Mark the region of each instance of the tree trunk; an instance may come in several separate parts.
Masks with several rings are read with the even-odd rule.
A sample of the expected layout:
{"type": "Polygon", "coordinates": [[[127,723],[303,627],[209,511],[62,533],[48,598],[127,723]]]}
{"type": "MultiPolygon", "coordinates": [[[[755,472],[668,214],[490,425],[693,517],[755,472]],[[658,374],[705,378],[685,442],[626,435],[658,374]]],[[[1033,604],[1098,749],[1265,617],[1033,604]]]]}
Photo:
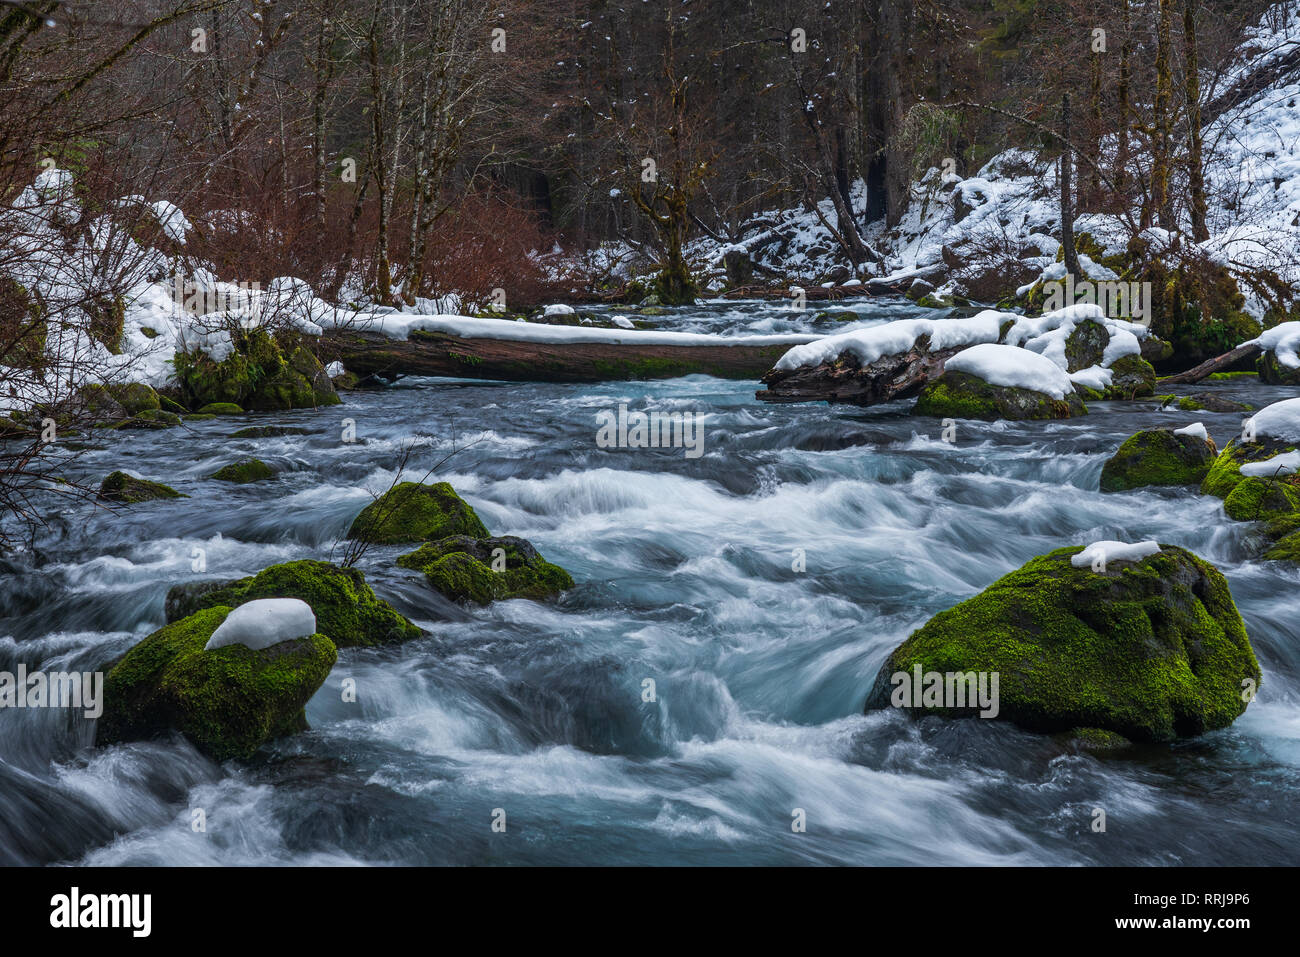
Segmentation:
{"type": "Polygon", "coordinates": [[[1074,237],[1074,210],[1072,192],[1073,156],[1069,145],[1071,130],[1070,102],[1068,93],[1062,95],[1061,118],[1061,135],[1066,141],[1059,162],[1061,232],[1065,266],[1068,273],[1078,278],[1082,278],[1074,237]]]}
{"type": "Polygon", "coordinates": [[[1207,222],[1207,204],[1204,181],[1200,94],[1198,67],[1197,30],[1198,0],[1184,0],[1184,37],[1186,68],[1185,88],[1188,112],[1189,140],[1188,165],[1191,225],[1194,240],[1199,243],[1207,241],[1210,237],[1207,222]]]}
{"type": "Polygon", "coordinates": [[[331,330],[322,335],[317,348],[324,361],[341,361],[349,372],[391,380],[405,375],[451,377],[511,381],[580,382],[671,378],[692,374],[705,374],[727,379],[758,380],[794,343],[770,345],[670,345],[637,343],[635,332],[630,332],[619,342],[549,342],[463,337],[431,331],[414,331],[407,340],[395,340],[380,333],[331,330]]]}
{"type": "Polygon", "coordinates": [[[1154,107],[1152,174],[1152,191],[1149,203],[1144,207],[1143,226],[1150,225],[1152,209],[1161,228],[1172,231],[1173,227],[1169,189],[1170,171],[1170,152],[1172,113],[1172,24],[1174,0],[1159,0],[1159,15],[1155,66],[1156,74],[1156,89],[1154,107]]]}

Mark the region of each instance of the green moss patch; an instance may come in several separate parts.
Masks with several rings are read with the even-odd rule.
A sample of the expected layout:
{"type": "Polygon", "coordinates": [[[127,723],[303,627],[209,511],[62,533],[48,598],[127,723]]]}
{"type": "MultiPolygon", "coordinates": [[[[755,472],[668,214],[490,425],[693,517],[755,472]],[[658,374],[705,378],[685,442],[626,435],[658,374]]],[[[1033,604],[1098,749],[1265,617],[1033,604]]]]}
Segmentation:
{"type": "Polygon", "coordinates": [[[197,410],[198,414],[213,416],[224,415],[240,415],[245,414],[245,410],[237,404],[232,402],[212,402],[204,405],[197,410]]]}
{"type": "Polygon", "coordinates": [[[574,586],[573,578],[563,568],[545,561],[530,543],[521,538],[509,536],[477,539],[458,534],[424,545],[416,551],[398,558],[397,565],[423,572],[432,588],[451,599],[485,605],[493,601],[512,598],[549,599],[574,586]]]}
{"type": "Polygon", "coordinates": [[[464,535],[473,538],[487,538],[491,535],[471,507],[445,482],[429,485],[407,482],[399,484],[362,510],[350,527],[347,537],[377,544],[393,544],[438,540],[454,535],[464,535]]]}
{"type": "Polygon", "coordinates": [[[200,582],[174,586],[167,594],[166,609],[168,621],[175,621],[203,608],[218,606],[234,607],[256,599],[277,598],[297,598],[309,604],[316,616],[318,630],[329,637],[338,647],[370,646],[402,642],[420,637],[422,631],[375,594],[360,571],[314,560],[301,560],[271,566],[251,577],[228,582],[200,582]]]}

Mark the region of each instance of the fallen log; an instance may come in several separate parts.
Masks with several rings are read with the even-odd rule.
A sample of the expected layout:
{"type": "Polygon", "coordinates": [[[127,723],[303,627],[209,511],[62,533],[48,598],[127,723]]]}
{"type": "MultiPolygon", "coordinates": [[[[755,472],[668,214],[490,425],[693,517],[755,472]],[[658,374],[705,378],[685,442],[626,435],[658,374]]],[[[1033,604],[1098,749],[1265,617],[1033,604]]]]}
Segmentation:
{"type": "Polygon", "coordinates": [[[867,365],[858,365],[851,355],[843,354],[831,362],[785,370],[773,369],[761,378],[767,388],[756,393],[758,400],[776,403],[819,401],[863,405],[869,405],[918,395],[931,378],[942,374],[946,360],[967,346],[931,351],[927,347],[928,337],[921,337],[909,351],[883,356],[867,365]]]}
{"type": "Polygon", "coordinates": [[[1199,382],[1215,372],[1219,372],[1241,360],[1255,357],[1263,351],[1258,345],[1247,343],[1235,348],[1229,352],[1204,362],[1187,371],[1159,378],[1158,382],[1164,384],[1187,384],[1199,382]]]}
{"type": "Polygon", "coordinates": [[[671,378],[693,374],[703,374],[729,379],[759,379],[791,346],[818,338],[813,336],[753,337],[759,344],[728,344],[702,336],[682,335],[687,344],[672,344],[663,334],[627,332],[615,340],[575,341],[470,337],[429,330],[412,330],[406,339],[392,338],[376,331],[326,330],[317,347],[323,362],[340,361],[350,373],[390,380],[405,376],[433,376],[512,381],[584,382],[671,378]]]}

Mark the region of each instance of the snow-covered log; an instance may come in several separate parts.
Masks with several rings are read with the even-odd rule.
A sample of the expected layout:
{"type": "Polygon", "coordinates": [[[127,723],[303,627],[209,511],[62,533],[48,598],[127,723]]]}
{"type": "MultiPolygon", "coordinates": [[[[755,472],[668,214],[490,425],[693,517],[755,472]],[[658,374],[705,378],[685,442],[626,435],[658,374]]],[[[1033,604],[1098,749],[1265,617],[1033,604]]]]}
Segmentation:
{"type": "Polygon", "coordinates": [[[391,380],[403,376],[443,376],[491,380],[569,382],[670,378],[692,374],[704,374],[730,379],[759,379],[795,342],[811,340],[812,336],[752,337],[755,344],[746,344],[746,339],[682,335],[680,344],[664,334],[636,333],[584,340],[463,337],[434,330],[412,330],[405,339],[392,338],[376,331],[327,330],[318,344],[326,361],[339,360],[349,372],[391,380]]]}

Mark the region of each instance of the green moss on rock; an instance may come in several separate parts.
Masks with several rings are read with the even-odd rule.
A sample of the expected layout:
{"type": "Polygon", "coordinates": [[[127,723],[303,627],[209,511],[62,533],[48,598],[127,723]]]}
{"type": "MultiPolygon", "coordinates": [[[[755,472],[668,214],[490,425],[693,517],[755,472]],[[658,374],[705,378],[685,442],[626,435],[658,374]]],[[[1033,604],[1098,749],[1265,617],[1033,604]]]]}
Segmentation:
{"type": "Polygon", "coordinates": [[[1151,364],[1139,355],[1127,355],[1115,360],[1109,367],[1113,379],[1105,391],[1107,399],[1129,399],[1153,395],[1155,390],[1156,378],[1155,371],[1151,364]]]}
{"type": "Polygon", "coordinates": [[[96,726],[96,740],[99,745],[151,738],[175,731],[184,735],[195,747],[216,760],[249,759],[269,740],[306,729],[305,705],[326,680],[338,654],[331,639],[319,634],[283,642],[257,651],[237,643],[206,652],[203,646],[232,609],[219,605],[163,627],[135,645],[107,675],[104,688],[104,711],[96,726]]]}
{"type": "Polygon", "coordinates": [[[116,502],[122,504],[129,504],[182,497],[189,497],[164,484],[134,477],[120,471],[115,471],[106,477],[101,484],[98,495],[101,500],[116,502]]]}
{"type": "MultiPolygon", "coordinates": [[[[1037,732],[1053,733],[1093,727],[1139,741],[1165,742],[1225,727],[1244,712],[1243,680],[1258,688],[1261,672],[1225,579],[1213,566],[1177,546],[1161,545],[1161,551],[1137,562],[1111,561],[1103,574],[1071,565],[1080,547],[1062,548],[1034,559],[976,596],[932,618],[886,658],[868,697],[867,710],[890,707],[893,673],[914,671],[948,673],[986,672],[999,674],[998,717],[1037,732]]],[[[970,715],[972,709],[940,708],[913,709],[913,714],[970,715]]]]}
{"type": "Polygon", "coordinates": [[[451,599],[486,605],[493,601],[514,598],[549,599],[574,586],[573,578],[562,568],[545,561],[530,543],[523,539],[511,536],[476,539],[461,534],[423,545],[416,551],[398,558],[397,565],[423,572],[432,588],[451,599]]]}
{"type": "Polygon", "coordinates": [[[276,411],[336,404],[340,401],[322,365],[301,342],[287,341],[282,351],[281,343],[264,329],[256,328],[232,332],[233,352],[219,363],[203,352],[179,352],[174,359],[175,373],[192,406],[206,412],[211,404],[233,404],[249,410],[276,411]]]}
{"type": "Polygon", "coordinates": [[[913,413],[920,415],[991,421],[1002,419],[1018,420],[1035,419],[1060,419],[1085,414],[1087,410],[1079,396],[1072,391],[1062,401],[1032,390],[990,384],[969,373],[949,370],[927,384],[918,397],[913,413]]]}
{"type": "Polygon", "coordinates": [[[197,410],[197,414],[213,416],[224,415],[241,415],[245,413],[245,410],[237,404],[232,402],[212,402],[204,405],[197,410]]]}
{"type": "Polygon", "coordinates": [[[1259,379],[1266,384],[1281,385],[1300,385],[1300,368],[1294,369],[1281,365],[1272,351],[1266,351],[1261,354],[1256,361],[1256,368],[1259,379]]]}
{"type": "Polygon", "coordinates": [[[216,480],[244,484],[270,479],[275,475],[274,470],[260,459],[252,458],[224,466],[210,477],[216,480]]]}
{"type": "Polygon", "coordinates": [[[1101,364],[1110,336],[1108,331],[1102,323],[1089,319],[1076,324],[1067,339],[1065,347],[1065,355],[1067,362],[1067,371],[1072,373],[1101,364]]]}
{"type": "Polygon", "coordinates": [[[1171,430],[1143,430],[1128,438],[1105,464],[1101,473],[1100,488],[1102,492],[1116,492],[1147,486],[1167,486],[1200,485],[1216,456],[1212,444],[1194,435],[1175,435],[1171,430]]]}
{"type": "Polygon", "coordinates": [[[487,538],[491,535],[471,507],[445,482],[429,485],[407,482],[399,484],[362,510],[350,527],[347,537],[377,544],[393,544],[438,540],[454,535],[464,535],[473,538],[487,538]]]}
{"type": "Polygon", "coordinates": [[[300,560],[267,567],[255,576],[228,582],[200,582],[174,586],[167,592],[166,609],[168,621],[177,620],[203,608],[218,606],[237,606],[253,600],[272,598],[297,598],[310,605],[317,618],[317,628],[339,647],[363,647],[402,642],[420,637],[422,631],[376,595],[359,570],[312,560],[300,560]]]}
{"type": "Polygon", "coordinates": [[[1224,499],[1224,511],[1232,518],[1239,521],[1267,521],[1300,511],[1300,490],[1286,482],[1268,478],[1247,476],[1237,483],[1224,499]]]}

